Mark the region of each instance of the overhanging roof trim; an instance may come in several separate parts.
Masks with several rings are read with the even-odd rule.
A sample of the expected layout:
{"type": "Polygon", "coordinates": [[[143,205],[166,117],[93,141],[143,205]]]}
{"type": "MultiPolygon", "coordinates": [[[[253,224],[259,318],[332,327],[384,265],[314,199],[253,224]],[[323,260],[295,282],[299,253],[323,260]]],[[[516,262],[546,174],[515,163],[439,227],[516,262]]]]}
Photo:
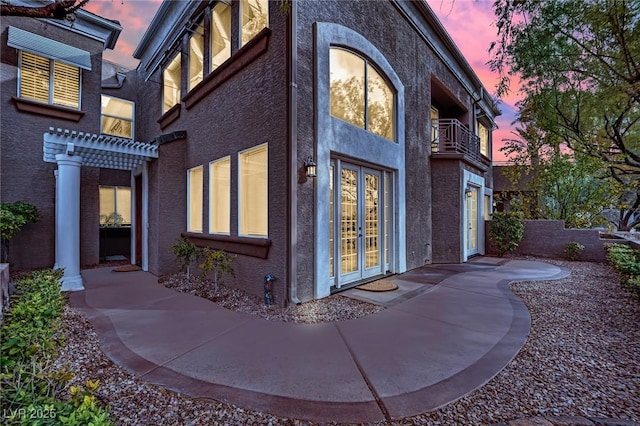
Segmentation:
{"type": "Polygon", "coordinates": [[[127,170],[132,170],[144,162],[158,157],[158,145],[141,142],[136,142],[130,139],[60,129],[55,129],[51,127],[48,132],[43,134],[43,161],[55,163],[57,154],[66,153],[72,143],[73,154],[82,157],[82,166],[127,170]]]}
{"type": "Polygon", "coordinates": [[[18,49],[23,50],[78,67],[90,71],[92,70],[90,53],[84,50],[26,31],[19,28],[10,26],[8,37],[8,46],[18,49]]]}

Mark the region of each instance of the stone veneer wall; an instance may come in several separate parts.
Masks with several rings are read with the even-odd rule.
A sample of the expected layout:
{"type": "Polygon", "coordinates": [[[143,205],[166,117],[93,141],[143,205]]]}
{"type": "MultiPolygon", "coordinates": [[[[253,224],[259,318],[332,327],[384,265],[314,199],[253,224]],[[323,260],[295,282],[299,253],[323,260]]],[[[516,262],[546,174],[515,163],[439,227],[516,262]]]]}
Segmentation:
{"type": "MultiPolygon", "coordinates": [[[[558,220],[526,220],[525,225],[525,231],[523,239],[513,254],[518,255],[529,255],[550,258],[563,258],[565,246],[568,242],[577,242],[585,246],[578,260],[588,261],[603,262],[607,259],[603,243],[626,243],[621,239],[601,239],[598,230],[592,229],[568,229],[564,227],[564,221],[558,220]]],[[[495,250],[487,240],[487,254],[492,255],[496,254],[495,250]]],[[[491,225],[491,221],[485,222],[487,236],[491,225]]]]}

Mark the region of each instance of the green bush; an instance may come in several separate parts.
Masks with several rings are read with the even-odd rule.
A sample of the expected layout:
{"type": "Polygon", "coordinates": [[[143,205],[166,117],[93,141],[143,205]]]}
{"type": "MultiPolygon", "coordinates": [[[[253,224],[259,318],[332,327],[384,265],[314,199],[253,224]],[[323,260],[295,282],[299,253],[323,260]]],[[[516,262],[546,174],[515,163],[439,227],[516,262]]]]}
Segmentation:
{"type": "Polygon", "coordinates": [[[15,202],[8,202],[0,203],[0,243],[1,245],[0,262],[5,263],[8,257],[10,240],[27,224],[38,221],[38,213],[37,209],[34,205],[20,201],[15,202]]]}
{"type": "Polygon", "coordinates": [[[607,243],[605,247],[607,254],[607,259],[612,266],[618,271],[621,283],[628,289],[634,293],[640,296],[640,252],[627,245],[623,244],[607,243]]]}
{"type": "Polygon", "coordinates": [[[198,265],[201,272],[200,277],[203,281],[209,273],[213,271],[214,273],[214,283],[216,286],[222,282],[222,278],[225,274],[227,275],[236,276],[232,264],[235,258],[235,257],[222,250],[213,250],[205,247],[201,252],[201,256],[202,262],[198,265]]]}
{"type": "Polygon", "coordinates": [[[58,322],[64,306],[64,301],[60,292],[60,285],[59,280],[62,275],[62,270],[44,270],[23,276],[18,282],[16,286],[17,293],[12,300],[12,305],[7,313],[2,326],[2,334],[0,338],[0,367],[10,367],[18,362],[28,362],[31,358],[48,354],[54,352],[57,342],[56,334],[58,327],[58,322]]]}
{"type": "Polygon", "coordinates": [[[521,214],[508,212],[495,212],[492,214],[491,225],[489,231],[489,238],[490,242],[495,248],[499,256],[502,256],[506,253],[512,251],[517,248],[524,235],[524,220],[521,214]]]}
{"type": "Polygon", "coordinates": [[[569,260],[578,260],[581,254],[585,247],[585,246],[580,243],[576,242],[568,242],[565,246],[564,251],[565,257],[569,260]]]}
{"type": "Polygon", "coordinates": [[[176,260],[179,264],[182,272],[188,272],[189,265],[199,257],[199,250],[197,246],[191,242],[185,237],[175,239],[172,249],[172,251],[176,255],[176,260]]]}
{"type": "Polygon", "coordinates": [[[232,264],[236,256],[230,254],[222,250],[215,250],[208,248],[202,248],[197,246],[190,241],[186,237],[182,237],[175,240],[172,250],[176,256],[176,260],[180,265],[182,271],[187,273],[187,279],[189,279],[189,266],[192,262],[196,261],[200,262],[198,266],[201,272],[199,279],[204,280],[209,273],[214,272],[214,284],[217,285],[221,282],[223,275],[228,275],[235,276],[234,270],[232,264]]]}
{"type": "Polygon", "coordinates": [[[98,405],[94,393],[98,386],[98,382],[87,382],[87,391],[75,392],[72,386],[70,399],[61,399],[63,391],[74,375],[64,368],[56,370],[52,368],[58,349],[64,342],[64,337],[59,334],[59,322],[64,306],[64,300],[60,291],[60,279],[63,271],[44,270],[25,275],[16,282],[16,292],[12,298],[10,307],[3,321],[0,336],[0,404],[3,408],[3,424],[12,425],[111,425],[108,416],[108,410],[98,405]]]}

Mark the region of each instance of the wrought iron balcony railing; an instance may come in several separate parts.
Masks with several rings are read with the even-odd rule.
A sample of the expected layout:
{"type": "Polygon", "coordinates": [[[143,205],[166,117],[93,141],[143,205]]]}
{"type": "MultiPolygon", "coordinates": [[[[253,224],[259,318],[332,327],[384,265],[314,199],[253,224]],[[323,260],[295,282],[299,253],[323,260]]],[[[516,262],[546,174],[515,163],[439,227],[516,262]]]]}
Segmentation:
{"type": "Polygon", "coordinates": [[[436,140],[432,141],[432,152],[446,154],[462,154],[466,157],[479,162],[483,163],[483,157],[480,151],[480,138],[469,131],[469,129],[456,119],[440,119],[438,129],[436,140]]]}

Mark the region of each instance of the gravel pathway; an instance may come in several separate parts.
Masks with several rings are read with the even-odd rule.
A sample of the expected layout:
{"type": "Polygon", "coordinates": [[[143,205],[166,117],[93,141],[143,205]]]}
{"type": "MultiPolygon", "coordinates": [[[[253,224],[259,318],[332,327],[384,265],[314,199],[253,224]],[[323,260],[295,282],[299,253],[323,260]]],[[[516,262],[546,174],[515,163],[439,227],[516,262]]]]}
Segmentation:
{"type": "MultiPolygon", "coordinates": [[[[438,410],[398,421],[393,425],[479,425],[497,423],[522,417],[563,415],[567,416],[610,417],[640,421],[640,302],[619,288],[615,274],[608,266],[594,263],[551,261],[572,270],[571,276],[559,281],[517,283],[513,287],[514,292],[525,301],[532,315],[532,331],[528,341],[512,363],[486,385],[463,398],[438,410]]],[[[67,335],[67,346],[61,350],[57,365],[65,365],[77,373],[71,384],[80,384],[90,379],[100,379],[99,397],[111,406],[112,419],[118,424],[153,425],[240,425],[251,424],[292,425],[309,425],[314,423],[281,418],[212,401],[193,399],[142,381],[115,365],[100,351],[97,336],[81,312],[67,306],[62,319],[63,332],[67,335]]],[[[338,296],[332,296],[332,300],[286,310],[261,312],[255,302],[253,312],[267,318],[288,321],[314,322],[350,318],[371,313],[380,308],[338,296]],[[338,315],[346,310],[349,314],[343,318],[338,315]]],[[[226,299],[233,300],[239,310],[251,310],[250,305],[238,302],[238,295],[226,299]]]]}

